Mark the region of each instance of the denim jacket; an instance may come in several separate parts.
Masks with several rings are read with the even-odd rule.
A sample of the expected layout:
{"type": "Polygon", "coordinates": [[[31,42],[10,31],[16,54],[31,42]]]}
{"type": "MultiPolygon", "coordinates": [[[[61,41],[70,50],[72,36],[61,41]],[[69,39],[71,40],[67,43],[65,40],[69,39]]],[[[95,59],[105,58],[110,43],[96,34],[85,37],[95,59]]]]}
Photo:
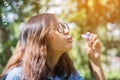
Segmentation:
{"type": "MultiPolygon", "coordinates": [[[[22,68],[21,67],[18,67],[14,68],[6,73],[1,79],[2,80],[20,80],[21,75],[22,71],[22,68]]],[[[77,71],[75,77],[72,73],[68,78],[68,80],[83,80],[83,79],[77,71]]],[[[57,76],[53,77],[55,78],[51,77],[47,77],[49,78],[46,80],[64,80],[66,76],[65,74],[64,76],[61,77],[57,76]]]]}

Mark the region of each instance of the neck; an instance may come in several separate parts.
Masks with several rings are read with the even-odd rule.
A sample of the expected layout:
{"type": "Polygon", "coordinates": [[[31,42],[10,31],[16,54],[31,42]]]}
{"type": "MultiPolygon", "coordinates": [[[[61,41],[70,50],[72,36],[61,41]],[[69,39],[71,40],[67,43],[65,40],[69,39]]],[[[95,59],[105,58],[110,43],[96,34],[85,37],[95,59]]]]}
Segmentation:
{"type": "Polygon", "coordinates": [[[48,53],[47,62],[47,63],[51,70],[53,70],[58,62],[62,54],[62,52],[52,51],[48,51],[47,55],[48,53]]]}

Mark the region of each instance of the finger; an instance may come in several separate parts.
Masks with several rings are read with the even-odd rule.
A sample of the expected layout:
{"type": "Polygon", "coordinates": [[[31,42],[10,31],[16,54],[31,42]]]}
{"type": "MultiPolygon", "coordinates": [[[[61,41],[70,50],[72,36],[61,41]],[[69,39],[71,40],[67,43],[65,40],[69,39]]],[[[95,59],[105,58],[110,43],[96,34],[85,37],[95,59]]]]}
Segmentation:
{"type": "Polygon", "coordinates": [[[88,40],[88,43],[91,47],[92,45],[92,39],[94,35],[92,34],[90,34],[90,36],[88,40]]]}
{"type": "Polygon", "coordinates": [[[90,32],[85,33],[88,34],[90,34],[90,32]]]}
{"type": "Polygon", "coordinates": [[[94,35],[95,34],[90,34],[90,38],[89,36],[90,43],[91,42],[94,35]]]}
{"type": "Polygon", "coordinates": [[[91,40],[92,44],[97,38],[97,35],[93,35],[91,40]]]}
{"type": "Polygon", "coordinates": [[[101,55],[99,53],[95,53],[95,58],[97,58],[101,55]]]}
{"type": "Polygon", "coordinates": [[[93,49],[98,48],[102,47],[100,46],[100,42],[97,38],[93,43],[92,46],[93,49]]]}

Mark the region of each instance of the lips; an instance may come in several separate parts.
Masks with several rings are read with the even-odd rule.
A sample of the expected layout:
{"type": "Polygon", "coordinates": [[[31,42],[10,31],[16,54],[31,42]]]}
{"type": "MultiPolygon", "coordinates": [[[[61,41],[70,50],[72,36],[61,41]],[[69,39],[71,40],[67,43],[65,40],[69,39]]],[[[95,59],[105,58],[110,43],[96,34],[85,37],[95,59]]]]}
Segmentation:
{"type": "Polygon", "coordinates": [[[71,43],[73,41],[71,36],[69,36],[67,40],[71,43]]]}

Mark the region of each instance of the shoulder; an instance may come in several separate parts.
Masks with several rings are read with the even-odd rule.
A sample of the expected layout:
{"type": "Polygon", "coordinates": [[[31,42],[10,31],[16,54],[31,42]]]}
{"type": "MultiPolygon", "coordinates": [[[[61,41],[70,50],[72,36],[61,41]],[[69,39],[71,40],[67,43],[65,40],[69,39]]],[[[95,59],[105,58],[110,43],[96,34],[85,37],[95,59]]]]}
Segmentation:
{"type": "Polygon", "coordinates": [[[9,71],[3,76],[2,80],[20,80],[21,75],[22,71],[22,68],[21,67],[18,67],[14,68],[9,71]]]}
{"type": "Polygon", "coordinates": [[[76,71],[75,74],[71,74],[68,80],[83,80],[83,79],[79,72],[76,71]]]}

